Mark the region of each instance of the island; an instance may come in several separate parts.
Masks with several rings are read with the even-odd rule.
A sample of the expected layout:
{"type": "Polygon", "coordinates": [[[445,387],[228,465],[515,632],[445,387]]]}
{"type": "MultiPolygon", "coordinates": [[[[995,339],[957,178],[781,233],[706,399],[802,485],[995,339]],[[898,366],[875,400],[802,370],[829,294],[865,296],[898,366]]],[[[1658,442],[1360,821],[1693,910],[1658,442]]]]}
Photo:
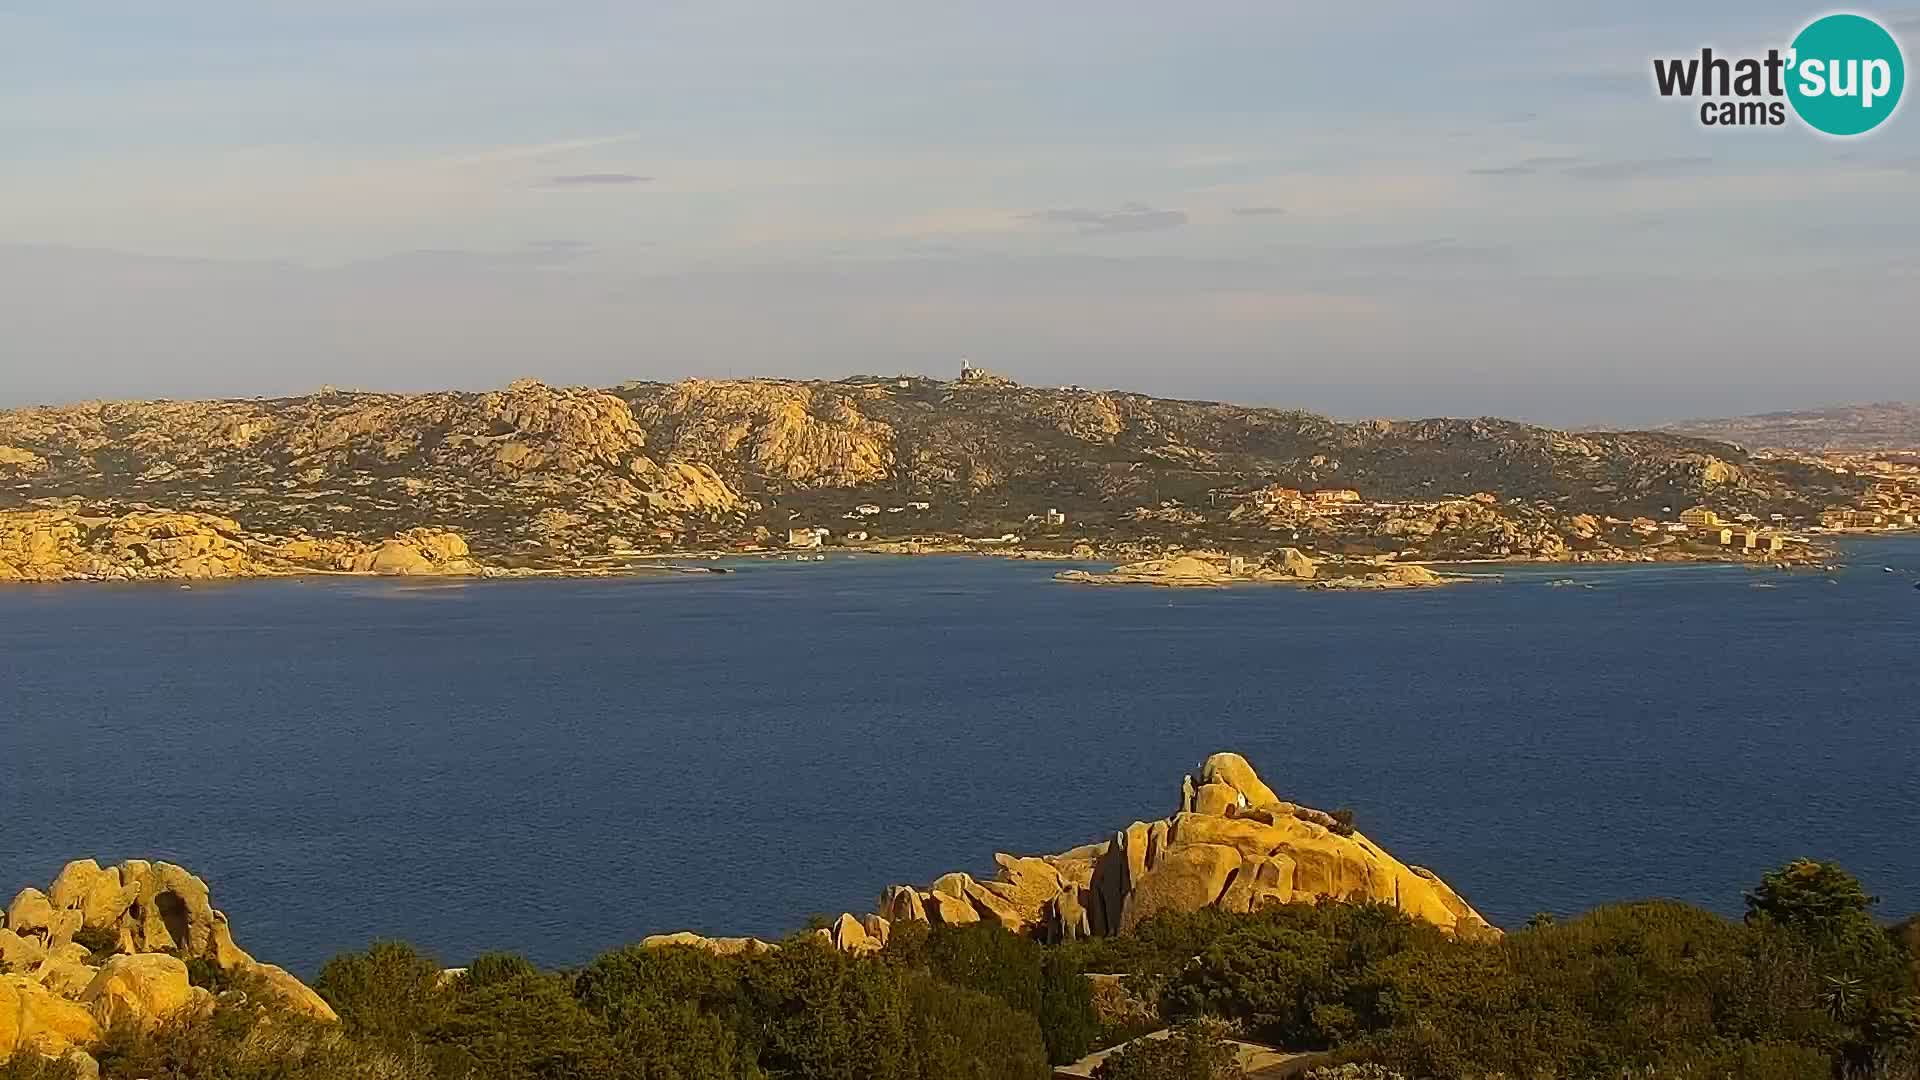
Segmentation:
{"type": "Polygon", "coordinates": [[[1823,538],[1843,529],[1910,526],[1920,505],[1920,476],[1810,454],[1762,451],[1675,432],[1568,432],[1488,418],[1341,422],[1301,411],[1168,399],[1078,387],[1028,387],[970,366],[956,378],[861,376],[835,381],[755,379],[556,388],[529,378],[492,392],[379,393],[333,389],[273,400],[91,402],[0,411],[0,581],[164,581],[299,574],[495,575],[632,573],[678,556],[960,553],[1129,565],[1205,552],[1267,568],[1291,549],[1321,566],[1329,584],[1419,584],[1403,566],[1472,562],[1744,562],[1762,566],[1819,566],[1832,558],[1823,538]]]}

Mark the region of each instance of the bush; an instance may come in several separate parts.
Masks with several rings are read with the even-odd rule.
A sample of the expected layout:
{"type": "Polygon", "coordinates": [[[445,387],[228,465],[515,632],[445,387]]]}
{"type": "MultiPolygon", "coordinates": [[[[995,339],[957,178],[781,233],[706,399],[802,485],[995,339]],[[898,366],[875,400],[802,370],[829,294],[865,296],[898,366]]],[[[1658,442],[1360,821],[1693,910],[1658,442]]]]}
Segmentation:
{"type": "Polygon", "coordinates": [[[1798,932],[1822,936],[1847,935],[1872,922],[1868,911],[1879,899],[1866,893],[1860,882],[1835,864],[1801,859],[1766,874],[1757,888],[1744,894],[1749,921],[1769,921],[1798,932]]]}
{"type": "Polygon", "coordinates": [[[94,963],[98,963],[117,952],[119,944],[119,936],[116,931],[101,927],[84,927],[73,935],[72,941],[88,949],[94,963]]]}
{"type": "Polygon", "coordinates": [[[619,1066],[613,1077],[670,1080],[760,1080],[764,1076],[757,1063],[755,1051],[736,1030],[720,1017],[704,1013],[691,1003],[677,1003],[652,1008],[628,1009],[623,1026],[613,1033],[611,1050],[619,1066]]]}
{"type": "Polygon", "coordinates": [[[615,1057],[609,1030],[605,1022],[581,1006],[573,994],[570,978],[537,973],[473,981],[462,979],[443,995],[437,1022],[424,1035],[429,1042],[456,1050],[478,1075],[494,1080],[572,1080],[613,1075],[615,1057]]]}
{"type": "Polygon", "coordinates": [[[219,1006],[210,1013],[186,1014],[145,1031],[124,1026],[110,1030],[94,1052],[105,1080],[398,1080],[435,1080],[434,1070],[416,1053],[390,1051],[355,1039],[339,1026],[322,1024],[251,1005],[219,1006]]]}
{"type": "Polygon", "coordinates": [[[637,1011],[656,1016],[677,1003],[689,1003],[710,1014],[738,1014],[741,1001],[741,958],[724,957],[704,948],[677,945],[657,948],[630,946],[602,955],[575,977],[574,992],[583,1005],[617,1027],[628,1013],[637,1011]]]}
{"type": "Polygon", "coordinates": [[[934,976],[949,983],[993,995],[1018,1010],[1037,1015],[1041,1006],[1044,950],[1037,943],[990,923],[956,928],[933,928],[926,939],[925,952],[927,968],[934,976]]]}
{"type": "Polygon", "coordinates": [[[8,1059],[0,1060],[0,1080],[82,1080],[78,1067],[70,1060],[44,1058],[32,1052],[21,1052],[8,1059]]]}
{"type": "Polygon", "coordinates": [[[849,956],[814,938],[796,940],[778,950],[745,959],[741,965],[742,999],[761,1038],[759,1063],[770,1074],[803,1077],[856,1077],[884,1080],[910,1076],[913,1053],[909,1038],[909,1015],[898,967],[849,956]]]}
{"type": "Polygon", "coordinates": [[[1040,1008],[1036,1018],[1045,1041],[1048,1060],[1055,1064],[1071,1063],[1083,1057],[1093,1048],[1102,1028],[1094,1008],[1092,986],[1084,973],[1065,956],[1048,954],[1042,962],[1040,1008]]]}
{"type": "Polygon", "coordinates": [[[326,963],[313,987],[332,1006],[350,1032],[393,1044],[409,1043],[438,1024],[445,997],[440,993],[441,969],[437,963],[405,943],[385,941],[372,944],[364,953],[345,953],[326,963]]]}
{"type": "Polygon", "coordinates": [[[906,991],[910,1014],[915,1066],[911,1075],[926,1080],[1044,1080],[1051,1075],[1048,1047],[1036,1018],[991,995],[946,984],[923,973],[907,976],[906,991]]]}
{"type": "Polygon", "coordinates": [[[986,924],[955,928],[903,924],[890,937],[885,954],[891,961],[908,969],[925,972],[946,983],[991,995],[999,1001],[1034,1018],[1045,1036],[1048,1060],[1058,1064],[1076,1061],[1090,1050],[1101,1025],[1093,1009],[1091,989],[1072,955],[1060,950],[1048,950],[1029,939],[986,924]]]}
{"type": "Polygon", "coordinates": [[[1094,1071],[1095,1080],[1242,1080],[1246,1073],[1239,1067],[1237,1050],[1226,1040],[1220,1028],[1197,1022],[1180,1024],[1165,1037],[1145,1037],[1127,1044],[1104,1060],[1094,1071]]]}
{"type": "Polygon", "coordinates": [[[1304,1075],[1304,1080],[1407,1080],[1404,1076],[1381,1065],[1372,1063],[1345,1063],[1339,1065],[1318,1067],[1309,1071],[1304,1075]]]}
{"type": "Polygon", "coordinates": [[[496,952],[481,955],[471,963],[459,980],[462,989],[476,989],[537,975],[539,970],[528,960],[520,955],[496,952]]]}
{"type": "Polygon", "coordinates": [[[1338,836],[1349,837],[1355,833],[1355,811],[1350,808],[1342,808],[1332,811],[1330,815],[1334,823],[1328,828],[1338,836]]]}

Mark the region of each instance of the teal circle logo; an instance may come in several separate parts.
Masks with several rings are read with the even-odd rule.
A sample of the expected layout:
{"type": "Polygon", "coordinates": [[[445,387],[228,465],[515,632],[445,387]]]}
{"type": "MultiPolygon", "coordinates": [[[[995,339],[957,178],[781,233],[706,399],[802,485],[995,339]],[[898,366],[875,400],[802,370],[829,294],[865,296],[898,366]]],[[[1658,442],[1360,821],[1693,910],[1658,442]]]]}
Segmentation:
{"type": "Polygon", "coordinates": [[[1799,118],[1816,130],[1832,136],[1856,136],[1872,130],[1889,118],[1898,106],[1904,86],[1904,58],[1898,41],[1876,21],[1856,14],[1831,14],[1809,24],[1793,39],[1787,95],[1799,118]]]}

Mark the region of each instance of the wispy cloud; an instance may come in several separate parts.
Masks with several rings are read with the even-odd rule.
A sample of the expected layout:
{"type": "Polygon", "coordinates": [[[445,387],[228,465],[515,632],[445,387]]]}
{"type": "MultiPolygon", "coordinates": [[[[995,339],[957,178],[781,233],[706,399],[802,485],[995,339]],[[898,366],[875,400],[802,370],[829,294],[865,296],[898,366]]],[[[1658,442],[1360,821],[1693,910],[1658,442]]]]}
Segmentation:
{"type": "Polygon", "coordinates": [[[1667,157],[1620,160],[1578,165],[1564,169],[1567,175],[1589,180],[1618,180],[1652,176],[1670,176],[1696,173],[1711,165],[1713,158],[1705,156],[1675,156],[1667,157]]]}
{"type": "Polygon", "coordinates": [[[528,144],[508,145],[457,156],[448,161],[454,165],[475,165],[540,159],[632,141],[640,136],[635,133],[625,133],[528,144]]]}
{"type": "Polygon", "coordinates": [[[567,187],[622,186],[651,182],[652,177],[620,172],[596,172],[592,173],[566,174],[548,177],[545,182],[548,186],[567,187]]]}
{"type": "Polygon", "coordinates": [[[1493,177],[1531,176],[1549,174],[1590,181],[1615,181],[1651,177],[1695,175],[1714,163],[1709,156],[1680,156],[1609,160],[1595,160],[1578,156],[1549,155],[1532,157],[1508,164],[1469,169],[1469,175],[1493,177]]]}
{"type": "Polygon", "coordinates": [[[1475,168],[1469,170],[1470,175],[1493,176],[1510,176],[1533,175],[1545,170],[1563,169],[1580,163],[1585,159],[1575,156],[1536,156],[1506,165],[1475,168]]]}
{"type": "Polygon", "coordinates": [[[498,269],[537,270],[574,264],[592,255],[595,250],[593,245],[579,241],[554,239],[534,242],[515,248],[503,250],[463,249],[421,249],[350,262],[342,269],[368,271],[402,271],[413,273],[498,269]]]}
{"type": "Polygon", "coordinates": [[[1140,203],[1127,203],[1112,211],[1078,208],[1048,209],[1022,215],[1022,220],[1039,224],[1077,226],[1082,233],[1102,234],[1156,231],[1182,227],[1190,221],[1185,210],[1159,209],[1140,203]]]}
{"type": "Polygon", "coordinates": [[[1285,207],[1271,206],[1248,206],[1235,208],[1232,211],[1233,215],[1240,217],[1267,217],[1283,215],[1287,213],[1285,207]]]}

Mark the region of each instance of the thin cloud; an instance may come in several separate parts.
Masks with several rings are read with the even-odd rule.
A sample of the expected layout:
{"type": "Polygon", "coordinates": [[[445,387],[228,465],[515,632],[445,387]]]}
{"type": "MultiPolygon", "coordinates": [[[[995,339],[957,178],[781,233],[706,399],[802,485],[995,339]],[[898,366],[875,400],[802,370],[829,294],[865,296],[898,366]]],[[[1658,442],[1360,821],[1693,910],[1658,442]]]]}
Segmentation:
{"type": "Polygon", "coordinates": [[[1157,231],[1182,227],[1189,223],[1189,215],[1183,210],[1158,209],[1139,203],[1128,203],[1112,211],[1077,208],[1051,209],[1031,212],[1022,216],[1022,220],[1038,224],[1077,226],[1083,234],[1106,234],[1157,231]]]}
{"type": "Polygon", "coordinates": [[[1713,158],[1705,156],[1680,156],[1672,157],[1622,160],[1574,166],[1564,170],[1567,175],[1588,180],[1618,180],[1654,176],[1686,175],[1698,172],[1712,163],[1713,158]]]}
{"type": "Polygon", "coordinates": [[[1284,215],[1287,211],[1284,207],[1270,206],[1251,206],[1235,208],[1231,211],[1235,216],[1244,217],[1267,217],[1284,215]]]}
{"type": "Polygon", "coordinates": [[[1557,170],[1580,164],[1585,159],[1575,156],[1536,156],[1507,165],[1469,169],[1470,175],[1491,176],[1510,176],[1533,175],[1546,170],[1557,170]]]}
{"type": "Polygon", "coordinates": [[[623,143],[639,138],[638,133],[626,133],[531,144],[523,144],[498,147],[448,159],[449,164],[460,166],[499,163],[542,158],[623,143]]]}
{"type": "Polygon", "coordinates": [[[622,186],[651,182],[652,177],[620,172],[599,172],[595,173],[568,174],[552,176],[546,179],[547,186],[568,187],[622,186]]]}
{"type": "Polygon", "coordinates": [[[594,245],[574,240],[553,239],[533,242],[514,249],[498,250],[463,249],[419,249],[351,262],[343,265],[341,269],[422,272],[507,269],[536,270],[561,267],[577,263],[595,253],[594,245]]]}
{"type": "Polygon", "coordinates": [[[1576,156],[1537,156],[1509,164],[1469,169],[1469,175],[1492,177],[1528,176],[1550,174],[1590,181],[1615,181],[1657,176],[1676,176],[1696,174],[1712,164],[1713,158],[1706,156],[1684,156],[1596,161],[1576,156]]]}

